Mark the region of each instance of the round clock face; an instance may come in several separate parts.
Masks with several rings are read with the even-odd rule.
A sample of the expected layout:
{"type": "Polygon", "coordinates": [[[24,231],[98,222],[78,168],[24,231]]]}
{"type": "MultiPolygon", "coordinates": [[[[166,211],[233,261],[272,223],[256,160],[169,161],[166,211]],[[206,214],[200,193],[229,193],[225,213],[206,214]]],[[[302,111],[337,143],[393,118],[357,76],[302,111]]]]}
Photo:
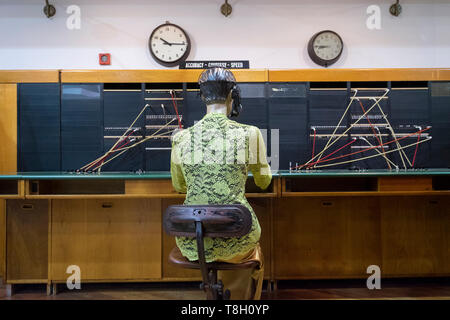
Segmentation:
{"type": "Polygon", "coordinates": [[[308,44],[308,51],[309,55],[314,62],[322,66],[328,66],[336,62],[339,58],[342,52],[343,48],[343,42],[340,36],[336,33],[327,29],[326,31],[322,31],[314,35],[311,39],[308,44]]]}
{"type": "Polygon", "coordinates": [[[186,59],[189,54],[190,48],[190,40],[185,31],[177,25],[167,23],[157,27],[152,33],[149,39],[149,48],[152,56],[157,62],[165,66],[173,66],[177,65],[186,59]]]}

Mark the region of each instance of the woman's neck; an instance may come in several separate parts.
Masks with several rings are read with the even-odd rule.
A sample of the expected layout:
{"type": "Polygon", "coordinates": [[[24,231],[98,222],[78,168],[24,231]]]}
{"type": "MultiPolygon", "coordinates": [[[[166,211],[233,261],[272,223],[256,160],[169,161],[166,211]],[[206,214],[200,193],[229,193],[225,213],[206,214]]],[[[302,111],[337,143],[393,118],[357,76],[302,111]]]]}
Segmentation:
{"type": "Polygon", "coordinates": [[[209,104],[211,105],[207,105],[207,114],[213,113],[217,113],[227,115],[227,106],[224,104],[209,104]]]}

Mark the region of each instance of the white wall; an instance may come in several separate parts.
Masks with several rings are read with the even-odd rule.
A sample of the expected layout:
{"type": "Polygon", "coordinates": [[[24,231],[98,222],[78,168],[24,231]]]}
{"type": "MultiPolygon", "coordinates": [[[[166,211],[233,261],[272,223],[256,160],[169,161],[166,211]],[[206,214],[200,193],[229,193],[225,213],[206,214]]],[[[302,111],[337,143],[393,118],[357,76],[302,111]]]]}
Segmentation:
{"type": "Polygon", "coordinates": [[[339,68],[426,67],[449,67],[450,49],[450,0],[405,0],[400,2],[404,10],[399,18],[389,15],[388,8],[396,0],[229,0],[234,9],[232,15],[226,18],[218,11],[224,0],[50,0],[58,11],[53,18],[47,20],[42,11],[45,0],[0,0],[0,69],[69,69],[74,68],[97,69],[147,69],[164,68],[152,60],[147,47],[148,37],[154,28],[167,20],[183,27],[190,35],[193,45],[189,60],[240,59],[250,60],[251,68],[307,68],[316,67],[308,58],[306,48],[308,40],[315,32],[325,29],[333,29],[343,37],[345,47],[341,60],[332,67],[339,68]],[[371,3],[381,6],[381,30],[370,30],[366,28],[367,8],[371,3]],[[66,9],[71,3],[81,7],[81,30],[69,30],[66,26],[67,16],[66,9]],[[98,55],[101,51],[112,53],[112,66],[98,66],[98,55]]]}

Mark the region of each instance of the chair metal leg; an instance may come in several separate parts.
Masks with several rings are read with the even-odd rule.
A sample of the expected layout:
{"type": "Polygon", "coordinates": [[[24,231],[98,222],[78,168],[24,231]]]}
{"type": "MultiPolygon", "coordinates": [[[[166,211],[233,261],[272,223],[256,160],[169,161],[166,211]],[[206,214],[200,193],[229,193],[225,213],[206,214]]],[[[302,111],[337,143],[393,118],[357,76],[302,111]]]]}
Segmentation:
{"type": "Polygon", "coordinates": [[[209,275],[209,283],[208,283],[211,295],[211,300],[219,300],[220,293],[217,283],[217,270],[210,270],[209,275]]]}
{"type": "Polygon", "coordinates": [[[209,300],[229,300],[231,295],[230,290],[225,290],[224,292],[224,287],[222,282],[221,280],[217,281],[217,270],[215,269],[211,269],[213,270],[209,270],[208,277],[208,283],[206,284],[201,283],[201,288],[205,291],[206,291],[208,301],[209,300]]]}
{"type": "Polygon", "coordinates": [[[47,296],[51,296],[52,294],[52,285],[51,283],[47,283],[46,288],[46,292],[47,296]]]}
{"type": "Polygon", "coordinates": [[[6,284],[6,296],[8,297],[12,297],[10,296],[14,295],[14,290],[15,292],[14,288],[15,289],[13,284],[6,284]]]}
{"type": "MultiPolygon", "coordinates": [[[[226,289],[223,294],[223,300],[230,300],[231,298],[231,293],[229,289],[226,289]]],[[[224,285],[221,282],[222,286],[224,285]]]]}

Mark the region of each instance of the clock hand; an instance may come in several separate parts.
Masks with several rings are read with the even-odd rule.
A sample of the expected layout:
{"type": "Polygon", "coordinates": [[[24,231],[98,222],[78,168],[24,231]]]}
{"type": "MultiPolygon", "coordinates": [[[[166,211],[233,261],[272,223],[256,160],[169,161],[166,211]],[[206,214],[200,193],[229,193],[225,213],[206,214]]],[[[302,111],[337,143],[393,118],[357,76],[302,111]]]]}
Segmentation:
{"type": "Polygon", "coordinates": [[[162,38],[160,38],[164,43],[165,44],[171,46],[172,44],[162,38]]]}
{"type": "Polygon", "coordinates": [[[171,45],[185,45],[185,43],[171,43],[171,45]]]}
{"type": "Polygon", "coordinates": [[[315,47],[319,49],[326,48],[330,47],[331,46],[326,46],[324,45],[320,46],[316,45],[315,47]]]}

